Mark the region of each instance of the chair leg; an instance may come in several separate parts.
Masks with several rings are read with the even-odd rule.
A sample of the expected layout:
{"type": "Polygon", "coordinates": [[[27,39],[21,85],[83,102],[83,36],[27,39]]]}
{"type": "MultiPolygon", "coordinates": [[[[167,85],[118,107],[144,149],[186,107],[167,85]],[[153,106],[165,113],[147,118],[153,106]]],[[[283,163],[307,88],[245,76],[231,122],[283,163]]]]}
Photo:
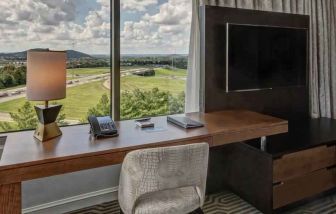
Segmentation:
{"type": "Polygon", "coordinates": [[[200,208],[198,208],[198,209],[192,212],[191,214],[204,214],[203,210],[200,208]]]}

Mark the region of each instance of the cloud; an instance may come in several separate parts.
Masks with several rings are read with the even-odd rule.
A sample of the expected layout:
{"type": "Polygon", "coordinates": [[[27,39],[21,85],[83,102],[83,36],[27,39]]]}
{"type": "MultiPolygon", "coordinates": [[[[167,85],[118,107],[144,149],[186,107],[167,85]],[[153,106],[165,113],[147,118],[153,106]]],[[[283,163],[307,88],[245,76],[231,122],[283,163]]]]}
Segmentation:
{"type": "Polygon", "coordinates": [[[161,5],[158,13],[151,16],[148,14],[145,15],[144,18],[153,22],[157,24],[166,25],[174,25],[185,24],[189,24],[191,19],[191,0],[183,0],[177,1],[173,0],[169,0],[168,2],[161,5]]]}
{"type": "Polygon", "coordinates": [[[121,8],[125,10],[143,11],[145,11],[148,6],[158,4],[158,1],[156,0],[122,0],[121,3],[121,8]]]}
{"type": "Polygon", "coordinates": [[[97,9],[91,9],[86,15],[81,23],[75,17],[79,15],[77,6],[74,0],[0,0],[0,6],[0,36],[1,52],[10,50],[13,51],[37,47],[47,46],[52,49],[70,49],[74,45],[76,49],[99,52],[109,52],[109,42],[105,39],[109,36],[110,26],[110,0],[97,0],[97,9]]]}
{"type": "Polygon", "coordinates": [[[141,53],[145,52],[150,53],[160,53],[164,52],[177,53],[188,53],[190,32],[191,14],[191,0],[166,0],[168,1],[160,5],[157,12],[153,14],[145,13],[139,21],[128,21],[124,23],[124,26],[121,32],[121,49],[122,53],[141,53]]]}
{"type": "MultiPolygon", "coordinates": [[[[39,47],[55,49],[74,49],[90,53],[109,53],[110,41],[110,0],[96,0],[97,5],[92,9],[85,11],[85,14],[78,14],[79,10],[77,0],[0,0],[0,34],[0,52],[16,51],[20,51],[31,48],[39,47]]],[[[191,16],[191,0],[165,0],[164,4],[156,0],[121,0],[122,13],[127,13],[132,12],[137,19],[129,20],[122,24],[121,35],[121,49],[123,53],[155,53],[170,52],[185,53],[188,51],[191,16]]]]}

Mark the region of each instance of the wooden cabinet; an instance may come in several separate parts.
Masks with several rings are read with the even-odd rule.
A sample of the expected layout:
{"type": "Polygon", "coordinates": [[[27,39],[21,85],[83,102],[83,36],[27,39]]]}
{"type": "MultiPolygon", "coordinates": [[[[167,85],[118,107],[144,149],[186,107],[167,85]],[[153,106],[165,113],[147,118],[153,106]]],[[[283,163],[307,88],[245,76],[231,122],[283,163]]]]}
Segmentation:
{"type": "Polygon", "coordinates": [[[274,183],[298,177],[317,170],[335,165],[336,159],[336,154],[335,145],[331,146],[325,146],[322,146],[285,155],[280,158],[273,161],[273,181],[274,183]]]}
{"type": "Polygon", "coordinates": [[[279,183],[273,186],[273,208],[276,209],[297,201],[310,197],[314,195],[330,189],[336,187],[336,179],[335,175],[336,169],[329,169],[325,168],[314,172],[279,183]]]}
{"type": "MultiPolygon", "coordinates": [[[[264,213],[272,213],[302,200],[310,198],[324,192],[336,188],[336,146],[332,144],[326,145],[326,144],[308,148],[296,149],[292,152],[287,152],[280,155],[272,153],[271,149],[266,151],[261,148],[259,139],[253,142],[249,142],[234,144],[223,147],[221,152],[216,152],[218,153],[216,161],[220,160],[222,162],[216,164],[222,166],[221,175],[225,186],[264,213]]],[[[217,173],[220,170],[209,169],[217,173]]]]}
{"type": "Polygon", "coordinates": [[[276,209],[300,200],[313,196],[317,194],[336,187],[336,171],[335,167],[336,163],[336,146],[334,145],[330,146],[325,145],[288,154],[278,159],[273,160],[273,208],[276,209]]]}

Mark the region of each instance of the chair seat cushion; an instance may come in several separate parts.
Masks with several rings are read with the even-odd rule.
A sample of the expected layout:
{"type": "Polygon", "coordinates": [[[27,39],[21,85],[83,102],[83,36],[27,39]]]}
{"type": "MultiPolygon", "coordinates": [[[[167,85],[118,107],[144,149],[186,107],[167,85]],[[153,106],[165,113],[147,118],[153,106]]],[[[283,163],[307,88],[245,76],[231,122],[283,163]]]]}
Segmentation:
{"type": "Polygon", "coordinates": [[[179,188],[161,191],[156,192],[147,194],[139,198],[136,204],[135,209],[135,214],[185,214],[193,211],[200,207],[200,199],[198,195],[195,187],[183,187],[179,188]]]}

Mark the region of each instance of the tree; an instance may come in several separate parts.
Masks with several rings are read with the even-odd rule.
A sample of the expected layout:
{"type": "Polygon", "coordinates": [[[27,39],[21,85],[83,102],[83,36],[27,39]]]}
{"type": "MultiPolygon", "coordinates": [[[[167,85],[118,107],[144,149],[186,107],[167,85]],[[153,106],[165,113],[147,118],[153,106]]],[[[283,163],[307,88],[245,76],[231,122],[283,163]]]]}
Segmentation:
{"type": "Polygon", "coordinates": [[[17,67],[14,72],[13,75],[15,82],[17,85],[21,85],[26,84],[26,66],[19,66],[21,67],[17,67]]]}
{"type": "MultiPolygon", "coordinates": [[[[157,88],[148,91],[144,90],[136,89],[132,91],[123,91],[121,94],[121,119],[131,119],[150,116],[154,116],[171,114],[184,113],[184,104],[185,100],[184,91],[177,96],[173,96],[170,92],[166,91],[161,91],[157,88]]],[[[98,104],[94,107],[89,109],[87,115],[102,116],[110,115],[110,103],[107,94],[103,94],[98,104]]],[[[81,121],[86,123],[86,118],[81,121]]]]}
{"type": "Polygon", "coordinates": [[[19,108],[17,113],[10,113],[11,118],[16,122],[19,129],[32,129],[36,127],[38,122],[36,115],[36,113],[32,106],[30,102],[27,101],[19,108]]]}
{"type": "MultiPolygon", "coordinates": [[[[16,122],[18,129],[33,129],[37,127],[38,121],[35,110],[31,104],[31,103],[27,101],[19,108],[17,113],[10,113],[11,118],[16,122]]],[[[58,118],[57,118],[56,122],[60,125],[67,125],[67,123],[63,120],[65,119],[65,115],[63,112],[63,108],[62,108],[58,118]]]]}
{"type": "Polygon", "coordinates": [[[110,115],[110,104],[109,99],[107,94],[103,94],[99,102],[96,106],[89,109],[87,115],[88,116],[92,115],[97,116],[103,116],[110,115]]]}
{"type": "Polygon", "coordinates": [[[172,114],[177,114],[182,113],[184,112],[185,104],[185,94],[186,93],[182,92],[176,97],[174,96],[170,96],[169,99],[169,113],[172,114]]]}
{"type": "Polygon", "coordinates": [[[173,96],[170,92],[166,91],[161,91],[157,88],[153,88],[152,90],[146,91],[138,89],[131,91],[126,91],[122,92],[121,97],[121,119],[128,119],[144,117],[151,116],[163,115],[180,113],[184,113],[184,93],[176,97],[173,96]]]}
{"type": "Polygon", "coordinates": [[[1,130],[6,131],[13,131],[17,129],[8,122],[1,122],[0,125],[1,130]]]}
{"type": "Polygon", "coordinates": [[[13,66],[15,65],[9,64],[1,68],[0,69],[0,88],[4,88],[11,87],[18,85],[22,85],[26,83],[26,66],[21,66],[17,67],[13,66]]]}
{"type": "Polygon", "coordinates": [[[3,84],[7,87],[11,87],[15,85],[15,81],[12,75],[8,74],[4,74],[4,75],[2,79],[3,84]]]}

